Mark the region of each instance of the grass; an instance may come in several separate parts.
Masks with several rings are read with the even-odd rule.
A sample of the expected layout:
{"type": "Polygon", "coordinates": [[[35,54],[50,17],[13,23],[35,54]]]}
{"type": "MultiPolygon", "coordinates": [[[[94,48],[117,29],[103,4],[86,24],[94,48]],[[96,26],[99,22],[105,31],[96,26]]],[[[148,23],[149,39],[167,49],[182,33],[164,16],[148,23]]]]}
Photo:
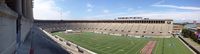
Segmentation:
{"type": "Polygon", "coordinates": [[[145,46],[148,41],[152,40],[156,40],[157,42],[156,46],[153,51],[153,54],[192,54],[192,52],[187,48],[176,38],[164,38],[166,39],[160,38],[141,38],[125,37],[109,35],[98,34],[94,33],[86,32],[78,34],[65,34],[61,32],[55,32],[57,33],[53,33],[53,35],[57,35],[62,37],[65,38],[65,39],[70,41],[83,47],[95,52],[99,54],[140,54],[140,50],[145,46]]]}

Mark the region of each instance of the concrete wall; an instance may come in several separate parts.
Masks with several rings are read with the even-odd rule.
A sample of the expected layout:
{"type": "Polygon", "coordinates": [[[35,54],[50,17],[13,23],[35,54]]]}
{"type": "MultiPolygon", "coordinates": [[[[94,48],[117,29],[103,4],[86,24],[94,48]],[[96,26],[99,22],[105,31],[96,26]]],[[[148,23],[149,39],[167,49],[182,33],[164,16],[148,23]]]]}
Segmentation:
{"type": "Polygon", "coordinates": [[[25,39],[33,24],[33,20],[28,19],[24,18],[22,18],[21,23],[21,29],[22,27],[21,32],[21,40],[23,43],[25,39]]]}
{"type": "Polygon", "coordinates": [[[0,44],[1,42],[0,47],[0,54],[9,54],[13,53],[14,49],[15,51],[15,47],[16,41],[15,43],[16,39],[16,20],[18,16],[17,13],[16,13],[10,9],[9,8],[5,3],[3,4],[2,2],[0,5],[0,44]]]}
{"type": "Polygon", "coordinates": [[[50,38],[58,44],[64,48],[62,49],[64,49],[71,54],[98,54],[96,53],[91,51],[80,46],[75,44],[60,37],[56,35],[57,36],[54,36],[50,34],[44,30],[41,29],[39,30],[43,32],[40,32],[46,34],[46,36],[50,38]]]}
{"type": "MultiPolygon", "coordinates": [[[[27,34],[32,26],[33,21],[32,10],[32,0],[26,0],[27,1],[27,2],[25,2],[23,2],[28,4],[21,4],[24,3],[21,1],[23,0],[2,0],[0,2],[0,44],[1,42],[0,47],[0,54],[11,54],[15,53],[17,47],[15,46],[17,46],[16,37],[17,37],[17,19],[21,18],[21,24],[20,22],[21,28],[20,26],[21,30],[18,30],[20,33],[21,31],[21,35],[19,36],[21,36],[20,40],[22,40],[19,42],[24,42],[24,38],[25,39],[27,34]],[[26,15],[21,12],[25,12],[24,10],[28,10],[29,11],[25,11],[27,12],[26,14],[28,15],[26,15]],[[26,8],[22,5],[26,5],[31,7],[26,7],[26,8]],[[28,2],[29,2],[30,3],[26,3],[28,2]],[[25,9],[22,9],[23,8],[25,9]]],[[[22,1],[26,1],[25,0],[24,0],[22,1]]]]}

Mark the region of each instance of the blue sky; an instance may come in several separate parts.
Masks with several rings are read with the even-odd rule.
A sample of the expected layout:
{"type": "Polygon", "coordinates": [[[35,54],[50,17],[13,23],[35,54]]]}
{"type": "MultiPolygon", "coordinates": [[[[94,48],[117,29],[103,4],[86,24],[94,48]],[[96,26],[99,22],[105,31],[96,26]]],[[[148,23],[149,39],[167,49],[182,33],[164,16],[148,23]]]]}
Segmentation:
{"type": "Polygon", "coordinates": [[[125,16],[135,16],[148,17],[154,19],[174,19],[174,21],[179,22],[188,21],[192,22],[190,21],[196,20],[200,22],[200,0],[35,0],[34,3],[34,15],[35,19],[41,19],[48,20],[46,19],[53,20],[57,20],[64,19],[62,20],[73,19],[73,20],[80,19],[92,19],[90,20],[97,19],[114,19],[118,17],[125,16]]]}

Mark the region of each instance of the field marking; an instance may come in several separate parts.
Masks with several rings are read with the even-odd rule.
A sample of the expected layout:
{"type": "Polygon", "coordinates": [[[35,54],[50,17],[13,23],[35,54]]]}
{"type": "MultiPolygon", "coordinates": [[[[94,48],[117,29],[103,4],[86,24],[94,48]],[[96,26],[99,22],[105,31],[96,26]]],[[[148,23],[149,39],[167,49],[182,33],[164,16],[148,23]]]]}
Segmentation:
{"type": "Polygon", "coordinates": [[[132,50],[133,48],[135,51],[135,47],[137,47],[146,41],[141,41],[141,42],[134,46],[128,51],[125,53],[123,54],[126,54],[130,52],[130,51],[134,51],[132,50]]]}
{"type": "Polygon", "coordinates": [[[185,43],[180,42],[182,41],[178,39],[175,39],[177,43],[174,43],[178,45],[176,46],[179,46],[180,49],[184,49],[185,54],[186,53],[194,53],[188,49],[184,44],[185,43]],[[186,51],[187,51],[188,52],[186,52],[186,51]]]}
{"type": "Polygon", "coordinates": [[[97,45],[96,48],[101,48],[105,46],[102,46],[102,44],[106,44],[107,45],[114,43],[115,39],[110,39],[112,40],[100,41],[104,43],[98,43],[101,44],[101,46],[97,47],[98,45],[99,44],[94,44],[97,45]],[[107,42],[110,41],[112,43],[107,42]],[[110,44],[108,44],[108,43],[109,43],[110,44]]]}
{"type": "MultiPolygon", "coordinates": [[[[121,43],[116,44],[117,41],[115,41],[119,39],[117,39],[112,42],[112,43],[116,45],[117,46],[119,44],[121,43]]],[[[106,45],[113,45],[110,43],[108,44],[106,45]]]]}
{"type": "MultiPolygon", "coordinates": [[[[117,50],[118,48],[127,49],[129,47],[134,46],[136,44],[124,47],[124,45],[116,48],[117,50]]],[[[132,43],[134,41],[136,43],[140,42],[136,39],[137,40],[133,39],[135,40],[131,39],[133,40],[126,40],[130,42],[126,44],[128,44],[132,43]]],[[[120,52],[118,51],[114,53],[120,52]]]]}
{"type": "MultiPolygon", "coordinates": [[[[117,42],[114,38],[111,43],[107,42],[105,42],[109,44],[107,44],[102,46],[102,45],[99,47],[97,48],[104,49],[103,47],[104,47],[115,44],[116,45],[117,45],[116,42],[117,42]]],[[[109,39],[108,41],[110,41],[109,39]]],[[[119,42],[118,44],[120,44],[119,42]]]]}
{"type": "MultiPolygon", "coordinates": [[[[103,45],[99,43],[100,44],[92,44],[96,46],[92,46],[96,48],[101,48],[105,46],[103,45]]],[[[104,42],[107,43],[109,42],[104,42]]],[[[114,40],[113,39],[113,41],[114,41],[114,40]]],[[[91,44],[90,43],[90,45],[91,45],[91,44]]]]}
{"type": "Polygon", "coordinates": [[[156,44],[156,41],[148,41],[148,43],[144,46],[140,52],[142,54],[152,54],[152,52],[156,44]]]}
{"type": "MultiPolygon", "coordinates": [[[[180,44],[178,40],[177,42],[175,39],[165,39],[169,41],[162,40],[166,43],[161,46],[164,46],[165,48],[162,49],[166,49],[162,52],[164,53],[165,50],[166,52],[167,54],[168,52],[169,51],[173,51],[173,53],[179,53],[175,51],[187,51],[185,50],[173,50],[173,49],[177,48],[182,49],[187,49],[183,46],[182,45],[184,44],[180,44]],[[177,46],[174,48],[173,47],[169,47],[169,43],[170,44],[177,46]],[[174,41],[176,42],[178,43],[174,43],[174,41]],[[172,50],[170,50],[171,48],[172,50]],[[167,49],[166,47],[167,46],[167,49]]],[[[85,42],[84,43],[80,43],[78,44],[85,45],[83,44],[90,46],[89,48],[93,48],[94,47],[90,47],[94,45],[96,46],[100,46],[99,44],[95,44],[96,42],[94,41],[97,41],[100,43],[105,43],[107,42],[103,42],[104,38],[100,38],[96,37],[99,39],[96,40],[90,38],[90,36],[88,37],[82,37],[81,35],[81,38],[77,38],[73,37],[73,39],[76,39],[78,40],[73,40],[74,41],[77,43],[81,41],[81,42],[85,42]],[[83,38],[87,40],[79,40],[80,39],[83,38]],[[88,39],[89,37],[89,41],[88,39]],[[91,41],[92,39],[92,43],[91,41]],[[101,40],[99,41],[97,40],[101,40]]],[[[161,39],[157,40],[160,42],[158,43],[156,45],[155,51],[158,51],[159,47],[159,45],[160,45],[162,44],[158,44],[161,42],[161,39]]],[[[104,53],[105,53],[107,52],[105,51],[104,51],[97,49],[94,48],[93,50],[104,53]]],[[[119,50],[119,53],[123,51],[124,52],[127,50],[124,50],[130,46],[126,46],[125,48],[119,50]]],[[[119,38],[113,38],[112,41],[114,41],[116,42],[113,42],[113,43],[117,44],[115,43],[117,42],[115,40],[119,38]]],[[[136,48],[135,46],[134,49],[131,48],[130,50],[134,50],[132,51],[136,50],[136,48]]],[[[121,47],[122,46],[118,46],[116,49],[121,47]]],[[[101,45],[106,46],[108,45],[102,44],[101,45]]],[[[137,49],[141,49],[140,47],[137,47],[137,49]]],[[[114,52],[117,53],[118,53],[118,51],[114,52]]],[[[68,39],[72,40],[72,39],[68,38],[68,39]]],[[[112,44],[108,44],[109,46],[112,44]]],[[[138,50],[137,51],[136,53],[138,53],[138,50]]],[[[110,54],[109,52],[106,53],[110,54]]],[[[111,37],[106,37],[109,38],[111,37]]],[[[111,41],[111,40],[107,40],[110,41],[111,41]]],[[[131,42],[132,44],[132,41],[130,41],[131,42]]],[[[129,44],[130,44],[130,43],[126,43],[129,44]]],[[[156,53],[158,52],[154,52],[156,53]]]]}
{"type": "MultiPolygon", "coordinates": [[[[106,52],[92,47],[89,47],[89,48],[92,48],[89,50],[94,49],[95,51],[100,51],[104,53],[107,53],[110,54],[109,52],[106,52]]],[[[85,46],[85,47],[89,45],[82,45],[82,46],[85,46]]],[[[80,45],[81,46],[81,45],[80,45]]],[[[87,48],[88,48],[88,47],[87,48]]]]}
{"type": "MultiPolygon", "coordinates": [[[[118,41],[115,42],[115,45],[113,46],[113,44],[111,44],[112,46],[111,47],[115,47],[115,48],[112,48],[112,50],[111,51],[115,49],[116,49],[121,46],[120,45],[122,45],[123,44],[123,46],[129,43],[125,43],[124,41],[120,41],[120,43],[118,41]],[[118,44],[116,44],[117,42],[118,44]],[[118,47],[115,46],[118,46],[118,47]],[[123,43],[124,43],[124,44],[123,43]]],[[[107,50],[106,48],[103,48],[103,50],[107,50]]],[[[108,51],[109,51],[109,50],[108,51]]]]}
{"type": "MultiPolygon", "coordinates": [[[[128,47],[132,47],[136,45],[136,44],[132,45],[122,48],[124,49],[127,49],[128,47]]],[[[135,43],[138,43],[140,41],[136,40],[135,39],[135,43]]],[[[115,52],[116,54],[120,52],[117,52],[119,51],[115,52]]],[[[132,39],[131,44],[133,41],[132,39]]]]}
{"type": "MultiPolygon", "coordinates": [[[[84,40],[84,42],[88,43],[91,43],[86,40],[84,40]]],[[[89,38],[85,37],[83,37],[87,39],[89,38]]],[[[112,39],[115,40],[115,39],[116,38],[112,39]]],[[[117,37],[117,39],[118,39],[118,38],[117,37]]],[[[110,40],[109,39],[109,41],[110,41],[110,40]]],[[[90,44],[90,45],[91,45],[92,44],[90,44]]]]}
{"type": "MultiPolygon", "coordinates": [[[[83,41],[84,43],[93,43],[88,41],[90,40],[85,40],[86,39],[90,39],[88,37],[84,37],[84,41],[83,39],[81,42],[83,41]]],[[[80,40],[78,39],[74,39],[76,40],[72,40],[75,41],[80,40]]],[[[79,35],[79,37],[80,37],[80,36],[79,35]]],[[[89,44],[90,45],[92,44],[89,44]]],[[[88,44],[87,44],[87,45],[88,45],[88,44]]]]}
{"type": "MultiPolygon", "coordinates": [[[[101,51],[102,53],[108,53],[108,54],[111,54],[109,52],[104,52],[104,51],[95,48],[97,48],[89,47],[90,48],[94,49],[95,51],[101,51]]],[[[80,44],[80,47],[81,45],[86,47],[86,46],[90,46],[90,45],[84,44],[82,43],[80,44]]],[[[87,47],[88,48],[88,47],[87,47]]]]}
{"type": "Polygon", "coordinates": [[[164,52],[165,47],[164,43],[165,45],[165,39],[163,37],[162,42],[162,54],[164,54],[165,50],[164,52]]]}
{"type": "MultiPolygon", "coordinates": [[[[140,48],[140,49],[136,51],[136,54],[138,54],[138,52],[143,48],[140,48]]],[[[143,44],[147,43],[147,41],[144,43],[143,44]]],[[[144,44],[143,46],[145,46],[144,44]]]]}
{"type": "MultiPolygon", "coordinates": [[[[90,45],[96,47],[99,45],[97,44],[88,44],[90,45]],[[94,46],[94,45],[95,45],[96,46],[94,46]]],[[[93,43],[88,40],[86,40],[86,43],[93,43]]],[[[109,42],[103,41],[101,41],[107,43],[109,42]]],[[[91,39],[89,38],[83,38],[86,39],[91,39]]],[[[108,41],[109,41],[109,40],[108,39],[108,41]]],[[[84,42],[85,42],[85,41],[84,40],[84,42]]],[[[100,43],[99,42],[99,44],[100,44],[100,43]]]]}
{"type": "Polygon", "coordinates": [[[125,43],[124,45],[123,43],[120,45],[117,46],[119,47],[113,48],[114,49],[109,52],[111,52],[116,51],[113,53],[119,52],[121,52],[117,50],[123,50],[119,48],[124,48],[129,46],[125,46],[129,44],[130,43],[125,43]],[[122,46],[122,44],[123,44],[123,45],[122,46]]]}
{"type": "MultiPolygon", "coordinates": [[[[140,46],[139,50],[136,51],[135,54],[139,54],[137,53],[143,48],[141,47],[140,46]]],[[[144,44],[148,42],[146,41],[142,44],[142,46],[146,46],[144,44]]],[[[148,41],[149,41],[149,40],[148,39],[148,41]]]]}
{"type": "Polygon", "coordinates": [[[155,51],[152,53],[155,54],[153,53],[157,54],[157,49],[159,45],[160,41],[156,41],[159,43],[156,44],[155,51]]]}
{"type": "MultiPolygon", "coordinates": [[[[141,47],[134,53],[137,53],[137,51],[141,51],[139,50],[143,47],[141,47]]],[[[144,42],[139,45],[142,45],[146,43],[146,42],[145,40],[144,42]]],[[[133,52],[135,50],[134,48],[133,52]]]]}
{"type": "Polygon", "coordinates": [[[177,46],[177,47],[174,47],[174,48],[171,46],[174,44],[178,45],[176,44],[177,43],[177,41],[175,41],[174,39],[169,40],[169,42],[167,46],[172,49],[172,51],[170,50],[174,54],[174,53],[176,54],[174,51],[176,51],[176,50],[174,50],[174,48],[178,48],[179,50],[180,48],[177,46]],[[173,41],[176,42],[176,43],[173,43],[173,41]],[[172,41],[172,40],[174,40],[172,41]]]}

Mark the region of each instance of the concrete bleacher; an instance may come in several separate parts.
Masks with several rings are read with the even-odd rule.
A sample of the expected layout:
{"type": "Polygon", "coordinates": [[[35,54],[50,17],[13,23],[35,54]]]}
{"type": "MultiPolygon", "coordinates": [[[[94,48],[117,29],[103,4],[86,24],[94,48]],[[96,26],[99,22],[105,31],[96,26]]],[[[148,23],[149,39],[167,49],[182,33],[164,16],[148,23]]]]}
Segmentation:
{"type": "Polygon", "coordinates": [[[100,24],[100,26],[98,27],[98,31],[100,31],[100,32],[104,30],[103,27],[104,27],[108,24],[105,23],[104,23],[100,24]]]}
{"type": "Polygon", "coordinates": [[[69,30],[90,32],[94,32],[108,34],[127,35],[125,36],[129,35],[134,36],[171,36],[172,26],[172,24],[160,23],[137,23],[139,22],[133,23],[129,23],[109,22],[110,23],[106,22],[97,22],[99,23],[95,22],[94,23],[90,22],[92,23],[86,22],[78,22],[72,23],[74,22],[66,23],[68,22],[64,23],[60,23],[56,22],[58,23],[37,23],[39,27],[40,27],[49,32],[63,30],[69,30]]]}
{"type": "Polygon", "coordinates": [[[169,30],[168,26],[164,25],[162,25],[162,29],[163,33],[162,35],[167,35],[169,32],[168,28],[169,30]]]}
{"type": "Polygon", "coordinates": [[[139,31],[140,25],[141,24],[136,24],[132,27],[131,31],[133,31],[133,33],[131,34],[135,35],[139,35],[140,29],[139,31]]]}
{"type": "Polygon", "coordinates": [[[60,44],[68,50],[69,52],[74,53],[84,53],[82,54],[87,53],[85,54],[90,53],[91,53],[90,51],[79,46],[75,44],[74,44],[71,42],[63,39],[58,36],[53,36],[50,34],[47,33],[51,32],[65,30],[70,30],[86,32],[92,32],[106,34],[122,36],[131,36],[135,37],[142,36],[155,36],[153,37],[160,36],[170,36],[170,33],[169,33],[172,29],[172,25],[170,24],[154,23],[116,23],[112,22],[108,23],[107,22],[91,23],[87,23],[83,22],[85,23],[78,22],[72,23],[74,22],[66,23],[68,22],[64,23],[58,23],[60,22],[52,23],[54,22],[49,23],[45,23],[35,22],[36,25],[44,31],[42,32],[46,32],[46,34],[53,39],[59,44],[60,44]]]}
{"type": "Polygon", "coordinates": [[[131,33],[131,30],[132,24],[125,23],[127,24],[124,25],[127,25],[123,28],[126,33],[127,31],[127,35],[130,31],[131,33]]]}
{"type": "Polygon", "coordinates": [[[110,23],[108,27],[107,25],[107,32],[112,33],[112,32],[114,29],[113,28],[114,24],[112,22],[111,25],[110,23]]]}
{"type": "Polygon", "coordinates": [[[150,35],[153,28],[153,25],[148,25],[146,31],[149,31],[147,32],[145,33],[149,35],[150,35]]]}

